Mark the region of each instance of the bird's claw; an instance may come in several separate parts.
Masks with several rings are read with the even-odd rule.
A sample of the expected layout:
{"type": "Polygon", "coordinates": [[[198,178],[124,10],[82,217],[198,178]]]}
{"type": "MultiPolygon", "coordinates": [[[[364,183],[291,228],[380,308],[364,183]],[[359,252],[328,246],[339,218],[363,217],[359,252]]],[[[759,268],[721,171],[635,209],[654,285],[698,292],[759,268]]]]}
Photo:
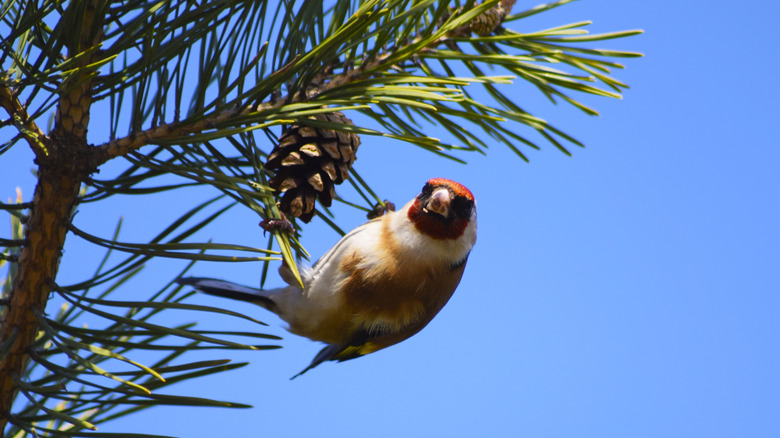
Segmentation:
{"type": "Polygon", "coordinates": [[[280,231],[284,231],[292,234],[294,230],[292,223],[287,219],[283,212],[281,214],[281,218],[277,219],[275,218],[266,219],[260,222],[259,225],[263,230],[264,236],[268,232],[280,231]]]}
{"type": "Polygon", "coordinates": [[[370,220],[384,215],[388,212],[395,211],[395,204],[385,199],[383,207],[382,203],[377,203],[372,210],[368,212],[367,217],[370,220]]]}

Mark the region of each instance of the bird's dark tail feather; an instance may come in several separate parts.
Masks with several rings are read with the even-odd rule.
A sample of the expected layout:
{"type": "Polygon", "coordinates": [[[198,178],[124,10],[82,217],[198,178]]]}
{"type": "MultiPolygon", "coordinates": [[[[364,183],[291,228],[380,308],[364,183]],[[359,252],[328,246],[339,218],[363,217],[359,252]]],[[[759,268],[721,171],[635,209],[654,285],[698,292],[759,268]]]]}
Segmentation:
{"type": "Polygon", "coordinates": [[[369,331],[361,330],[354,334],[350,342],[344,345],[338,345],[330,344],[326,346],[318,353],[307,367],[297,374],[293,376],[290,380],[297,378],[311,369],[327,361],[336,361],[341,362],[357,358],[362,356],[361,348],[371,339],[371,335],[369,331]]]}
{"type": "Polygon", "coordinates": [[[277,313],[278,309],[276,303],[268,297],[264,295],[262,290],[222,280],[199,277],[188,277],[175,280],[178,284],[190,286],[201,292],[213,295],[241,301],[249,302],[265,308],[270,311],[277,313]]]}
{"type": "Polygon", "coordinates": [[[308,366],[297,374],[289,379],[292,380],[302,375],[308,371],[326,361],[331,360],[336,360],[335,357],[338,353],[344,347],[337,345],[328,345],[319,352],[308,366]]]}

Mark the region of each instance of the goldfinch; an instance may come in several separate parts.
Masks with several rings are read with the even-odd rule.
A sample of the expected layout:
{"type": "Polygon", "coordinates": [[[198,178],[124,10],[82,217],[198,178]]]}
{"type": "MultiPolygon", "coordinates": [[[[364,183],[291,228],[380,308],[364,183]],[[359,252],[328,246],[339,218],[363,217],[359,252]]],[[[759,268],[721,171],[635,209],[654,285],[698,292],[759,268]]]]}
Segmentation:
{"type": "Polygon", "coordinates": [[[290,332],[327,344],[298,376],[326,361],[343,361],[353,359],[401,342],[423,329],[449,300],[461,280],[469,254],[476,241],[476,204],[472,193],[461,184],[444,178],[436,178],[428,180],[420,194],[398,211],[387,213],[352,230],[311,267],[299,266],[304,288],[300,286],[286,266],[280,267],[280,274],[289,286],[270,290],[261,290],[221,280],[193,277],[180,279],[179,283],[209,294],[245,301],[259,305],[275,313],[288,324],[290,332]]]}

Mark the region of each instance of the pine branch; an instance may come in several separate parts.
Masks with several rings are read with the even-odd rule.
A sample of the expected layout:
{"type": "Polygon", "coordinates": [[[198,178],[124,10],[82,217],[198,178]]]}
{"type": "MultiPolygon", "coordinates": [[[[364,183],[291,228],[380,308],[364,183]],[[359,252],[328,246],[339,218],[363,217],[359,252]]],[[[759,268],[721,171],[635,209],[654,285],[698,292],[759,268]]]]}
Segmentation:
{"type": "MultiPolygon", "coordinates": [[[[380,71],[390,68],[397,60],[395,51],[381,54],[361,64],[359,68],[348,68],[341,74],[331,74],[329,68],[320,73],[310,82],[323,85],[304,91],[299,91],[289,95],[277,96],[274,100],[238,110],[231,110],[213,113],[191,123],[186,122],[169,124],[164,123],[140,132],[134,132],[127,136],[97,146],[102,152],[102,156],[105,161],[127,154],[147,145],[170,139],[182,139],[189,135],[200,133],[220,125],[235,124],[235,120],[256,124],[262,123],[266,120],[260,116],[264,112],[299,103],[316,101],[317,96],[326,94],[332,90],[376,75],[380,71]],[[252,114],[261,114],[253,118],[252,114]]],[[[463,29],[457,28],[435,39],[425,39],[419,35],[403,47],[418,46],[422,40],[425,44],[416,48],[422,52],[433,51],[438,47],[449,43],[463,29]]],[[[294,67],[300,67],[308,62],[307,58],[297,57],[269,77],[280,76],[294,67]]]]}
{"type": "Polygon", "coordinates": [[[11,118],[15,126],[28,142],[36,155],[40,154],[44,155],[48,153],[44,143],[45,135],[38,126],[33,119],[31,119],[25,108],[14,94],[13,90],[5,84],[0,84],[0,105],[4,108],[11,118]]]}

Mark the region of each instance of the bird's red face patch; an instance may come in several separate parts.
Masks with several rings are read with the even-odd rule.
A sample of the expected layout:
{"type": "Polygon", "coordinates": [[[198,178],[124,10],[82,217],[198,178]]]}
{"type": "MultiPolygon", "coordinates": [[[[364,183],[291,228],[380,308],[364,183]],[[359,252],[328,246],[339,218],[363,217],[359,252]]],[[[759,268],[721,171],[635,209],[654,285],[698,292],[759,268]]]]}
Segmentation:
{"type": "Polygon", "coordinates": [[[442,178],[432,178],[426,184],[436,187],[448,187],[451,189],[455,196],[461,196],[469,200],[474,201],[473,194],[464,186],[454,181],[448,179],[442,178]]]}
{"type": "Polygon", "coordinates": [[[474,198],[472,194],[467,188],[456,182],[442,178],[434,178],[429,180],[423,188],[422,192],[415,200],[408,212],[408,218],[421,232],[435,239],[457,239],[462,235],[469,223],[474,205],[474,198]],[[428,205],[434,192],[439,189],[446,189],[449,194],[449,203],[447,207],[448,213],[446,217],[430,210],[428,205]]]}

